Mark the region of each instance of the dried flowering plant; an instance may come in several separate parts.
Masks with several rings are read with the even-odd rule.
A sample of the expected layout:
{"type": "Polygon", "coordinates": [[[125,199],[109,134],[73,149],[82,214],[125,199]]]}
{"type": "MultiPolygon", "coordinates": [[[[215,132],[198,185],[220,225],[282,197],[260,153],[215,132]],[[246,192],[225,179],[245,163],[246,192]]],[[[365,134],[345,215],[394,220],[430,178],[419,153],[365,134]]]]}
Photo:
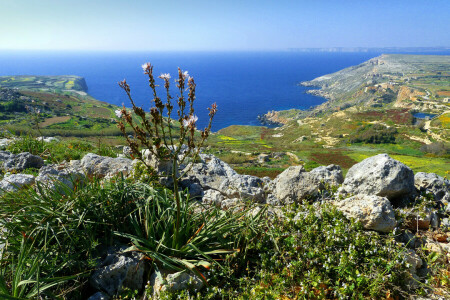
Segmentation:
{"type": "MultiPolygon", "coordinates": [[[[116,115],[119,119],[118,126],[124,135],[131,149],[132,155],[143,163],[155,179],[158,175],[154,164],[150,163],[145,154],[140,150],[145,147],[157,161],[172,162],[171,175],[173,181],[175,198],[177,203],[177,212],[180,208],[180,198],[178,190],[178,179],[184,175],[178,175],[178,167],[189,157],[194,159],[198,156],[200,149],[210,133],[213,118],[217,111],[217,105],[213,104],[209,109],[209,121],[207,127],[200,132],[200,136],[196,138],[196,123],[198,118],[194,113],[194,105],[196,85],[193,77],[189,76],[188,72],[178,68],[178,77],[175,81],[179,92],[177,99],[178,108],[176,117],[173,117],[174,106],[172,102],[173,98],[170,93],[170,74],[166,73],[158,77],[163,80],[166,93],[165,102],[157,95],[157,86],[152,66],[149,62],[141,66],[148,77],[149,85],[153,94],[153,105],[147,114],[143,108],[136,105],[131,95],[131,90],[126,80],[119,82],[119,86],[125,91],[132,105],[132,110],[136,117],[124,107],[116,111],[116,115]],[[126,124],[134,131],[134,137],[130,138],[126,132],[126,124]],[[174,126],[177,120],[180,126],[174,126]]],[[[179,215],[176,222],[179,227],[179,215]]]]}

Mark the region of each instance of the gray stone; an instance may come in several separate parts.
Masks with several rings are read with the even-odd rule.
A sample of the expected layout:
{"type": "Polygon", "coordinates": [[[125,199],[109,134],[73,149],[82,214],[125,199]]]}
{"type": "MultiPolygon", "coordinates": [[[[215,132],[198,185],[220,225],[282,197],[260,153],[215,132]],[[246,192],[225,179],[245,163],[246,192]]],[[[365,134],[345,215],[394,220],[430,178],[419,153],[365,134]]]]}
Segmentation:
{"type": "Polygon", "coordinates": [[[275,178],[273,182],[274,190],[274,194],[276,198],[280,201],[284,203],[300,202],[308,197],[313,197],[317,195],[319,190],[320,184],[315,178],[316,177],[310,175],[302,166],[291,166],[284,171],[275,178]]]}
{"type": "Polygon", "coordinates": [[[24,187],[34,184],[35,180],[34,176],[33,175],[25,174],[11,174],[13,175],[8,175],[3,178],[0,182],[0,194],[2,190],[4,191],[11,192],[16,191],[21,188],[24,187]]]}
{"type": "Polygon", "coordinates": [[[353,218],[361,223],[365,229],[373,230],[381,232],[389,232],[393,230],[396,225],[395,215],[390,202],[387,198],[373,195],[357,195],[334,203],[337,209],[341,211],[347,218],[353,218]]]}
{"type": "Polygon", "coordinates": [[[342,185],[342,192],[347,193],[356,194],[375,195],[388,198],[390,200],[404,199],[415,195],[414,178],[413,171],[405,165],[393,159],[386,154],[380,154],[366,159],[350,168],[342,185]]]}
{"type": "Polygon", "coordinates": [[[122,152],[125,157],[131,157],[132,153],[132,151],[131,147],[127,146],[123,146],[122,152]]]}
{"type": "Polygon", "coordinates": [[[238,197],[249,199],[259,202],[263,202],[265,193],[263,189],[264,183],[260,178],[248,175],[240,175],[227,164],[216,157],[212,155],[199,154],[202,162],[187,166],[188,175],[195,179],[196,182],[205,190],[209,189],[218,190],[229,198],[238,197]]]}
{"type": "Polygon", "coordinates": [[[37,140],[39,141],[43,141],[47,143],[55,142],[59,142],[59,139],[54,137],[38,137],[37,140]]]}
{"type": "Polygon", "coordinates": [[[216,205],[216,206],[220,207],[222,202],[226,199],[224,195],[222,195],[222,193],[216,190],[211,189],[204,191],[203,199],[202,199],[204,203],[216,205]]]}
{"type": "Polygon", "coordinates": [[[129,175],[132,169],[132,160],[125,158],[114,158],[97,155],[98,154],[88,153],[79,161],[71,161],[71,166],[74,168],[80,168],[88,177],[109,178],[121,174],[125,177],[129,175]]]}
{"type": "Polygon", "coordinates": [[[73,190],[75,184],[85,181],[85,175],[80,171],[76,169],[72,168],[64,168],[63,166],[53,165],[50,165],[40,168],[38,176],[35,181],[47,189],[52,190],[58,189],[58,191],[64,194],[64,190],[67,188],[73,190]]]}
{"type": "Polygon", "coordinates": [[[433,194],[435,201],[441,201],[450,202],[450,182],[449,180],[437,175],[438,174],[431,173],[417,172],[414,177],[414,183],[416,188],[421,192],[425,191],[433,194]]]}
{"type": "Polygon", "coordinates": [[[237,197],[241,199],[251,200],[253,201],[262,203],[265,199],[265,194],[263,188],[263,181],[259,178],[254,176],[246,175],[239,175],[235,175],[224,179],[222,183],[219,187],[219,190],[223,192],[230,198],[237,197]]]}
{"type": "Polygon", "coordinates": [[[332,186],[337,186],[343,183],[344,182],[344,178],[342,170],[340,166],[332,164],[332,165],[318,167],[310,171],[310,175],[316,180],[332,186]]]}
{"type": "Polygon", "coordinates": [[[205,189],[210,188],[218,189],[224,180],[225,179],[239,174],[230,167],[230,166],[213,155],[201,154],[200,155],[202,162],[196,163],[192,166],[186,166],[189,170],[187,175],[193,176],[198,179],[199,184],[205,189]]]}
{"type": "Polygon", "coordinates": [[[132,290],[141,290],[143,286],[145,266],[143,259],[142,261],[143,254],[136,252],[129,252],[121,253],[109,254],[102,264],[102,266],[93,273],[90,279],[90,283],[96,290],[104,292],[111,296],[112,296],[119,292],[126,287],[132,290]]]}
{"type": "Polygon", "coordinates": [[[13,139],[1,138],[0,141],[0,150],[3,150],[7,148],[10,144],[14,142],[14,140],[13,139]]]}
{"type": "Polygon", "coordinates": [[[266,154],[261,154],[257,156],[258,163],[264,164],[263,163],[271,161],[270,160],[270,156],[266,154]]]}
{"type": "Polygon", "coordinates": [[[175,291],[184,290],[188,289],[194,291],[198,291],[202,289],[205,283],[196,275],[192,273],[185,271],[177,272],[175,273],[167,271],[162,271],[159,277],[155,271],[150,278],[150,283],[153,287],[154,295],[155,298],[160,292],[169,291],[173,292],[175,291]]]}
{"type": "Polygon", "coordinates": [[[13,154],[9,152],[5,151],[0,151],[0,162],[4,162],[1,167],[5,170],[10,171],[22,171],[29,168],[36,168],[38,169],[44,165],[44,161],[41,157],[34,155],[28,152],[24,152],[19,154],[13,154]]]}

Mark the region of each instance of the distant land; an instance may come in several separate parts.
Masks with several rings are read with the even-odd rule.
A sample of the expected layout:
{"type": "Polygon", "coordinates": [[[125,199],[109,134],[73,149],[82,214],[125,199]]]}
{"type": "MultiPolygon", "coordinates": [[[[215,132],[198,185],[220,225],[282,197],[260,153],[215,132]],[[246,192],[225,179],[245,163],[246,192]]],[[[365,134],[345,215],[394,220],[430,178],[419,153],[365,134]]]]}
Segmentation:
{"type": "Polygon", "coordinates": [[[84,135],[88,130],[97,135],[99,130],[115,130],[116,119],[113,111],[118,107],[102,101],[96,100],[87,93],[87,86],[84,78],[72,75],[50,76],[31,76],[22,75],[18,76],[0,76],[0,125],[9,125],[11,130],[25,130],[31,126],[31,115],[39,111],[39,125],[41,129],[53,134],[64,135],[76,135],[81,131],[84,135]]]}
{"type": "Polygon", "coordinates": [[[372,52],[393,53],[407,53],[430,52],[439,52],[450,51],[450,47],[325,47],[323,48],[289,48],[288,51],[299,52],[372,52]]]}
{"type": "MultiPolygon", "coordinates": [[[[327,102],[307,110],[294,109],[279,111],[271,111],[260,118],[265,123],[280,124],[275,128],[240,126],[232,126],[219,130],[218,134],[210,138],[211,148],[216,143],[221,145],[223,153],[227,153],[223,148],[248,154],[257,151],[290,151],[294,160],[303,161],[306,167],[330,164],[338,164],[346,168],[376,153],[387,153],[406,164],[416,171],[435,172],[444,176],[450,174],[450,56],[434,55],[406,55],[384,54],[357,65],[301,83],[301,85],[311,87],[308,93],[326,98],[327,102]]],[[[250,164],[241,169],[250,168],[250,164]]]]}

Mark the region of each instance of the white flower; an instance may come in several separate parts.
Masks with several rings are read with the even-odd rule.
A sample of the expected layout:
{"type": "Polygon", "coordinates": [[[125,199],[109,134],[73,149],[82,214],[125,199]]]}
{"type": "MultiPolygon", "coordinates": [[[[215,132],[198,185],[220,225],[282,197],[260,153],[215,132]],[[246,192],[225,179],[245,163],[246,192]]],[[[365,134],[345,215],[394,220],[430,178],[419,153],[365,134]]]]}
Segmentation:
{"type": "Polygon", "coordinates": [[[184,71],[182,74],[182,75],[184,79],[188,79],[189,78],[189,74],[188,71],[184,71]]]}
{"type": "Polygon", "coordinates": [[[193,115],[192,115],[187,119],[183,120],[183,126],[187,128],[192,126],[193,127],[195,128],[195,124],[198,119],[198,117],[193,115]]]}
{"type": "Polygon", "coordinates": [[[120,110],[115,110],[115,115],[119,118],[123,117],[122,116],[122,111],[120,110]]]}
{"type": "Polygon", "coordinates": [[[145,63],[141,66],[144,71],[146,71],[149,67],[150,69],[150,63],[146,62],[148,63],[145,63]]]}
{"type": "Polygon", "coordinates": [[[165,80],[169,80],[171,77],[172,76],[168,73],[163,73],[158,77],[165,80]]]}

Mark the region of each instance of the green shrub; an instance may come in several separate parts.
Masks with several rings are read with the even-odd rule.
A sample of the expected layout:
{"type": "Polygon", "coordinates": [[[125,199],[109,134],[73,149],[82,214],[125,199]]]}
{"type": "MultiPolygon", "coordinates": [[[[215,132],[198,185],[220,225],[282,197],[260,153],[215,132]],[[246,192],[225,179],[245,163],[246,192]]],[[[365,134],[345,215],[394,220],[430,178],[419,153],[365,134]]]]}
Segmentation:
{"type": "Polygon", "coordinates": [[[398,132],[396,128],[392,127],[387,127],[383,125],[379,124],[367,124],[369,125],[364,125],[358,128],[354,134],[350,138],[350,143],[367,143],[371,144],[390,143],[394,143],[396,139],[396,135],[398,132]]]}

